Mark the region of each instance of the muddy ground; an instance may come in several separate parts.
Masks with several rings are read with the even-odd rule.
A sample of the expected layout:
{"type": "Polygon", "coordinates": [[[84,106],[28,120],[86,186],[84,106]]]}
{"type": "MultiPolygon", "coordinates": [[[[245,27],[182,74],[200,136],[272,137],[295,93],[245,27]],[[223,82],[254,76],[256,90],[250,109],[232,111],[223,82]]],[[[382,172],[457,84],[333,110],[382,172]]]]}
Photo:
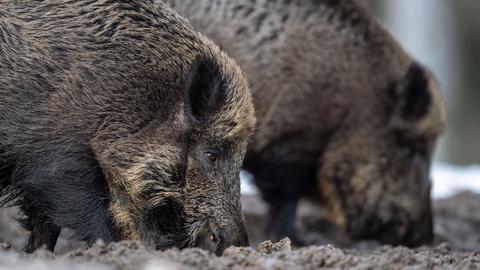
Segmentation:
{"type": "Polygon", "coordinates": [[[134,242],[117,243],[106,246],[100,243],[87,250],[83,243],[68,240],[69,231],[63,232],[54,254],[44,250],[28,255],[18,251],[25,243],[27,235],[13,220],[14,209],[2,210],[0,214],[0,254],[0,270],[7,269],[80,269],[149,269],[257,269],[315,269],[320,267],[340,269],[350,268],[363,269],[428,269],[432,268],[447,269],[473,269],[480,268],[480,217],[480,195],[469,193],[461,193],[449,199],[439,200],[434,203],[436,240],[432,246],[413,249],[384,246],[372,241],[352,242],[315,215],[319,210],[308,204],[302,204],[297,226],[305,240],[312,244],[301,249],[292,248],[288,240],[273,244],[269,241],[263,242],[262,224],[265,216],[266,207],[257,196],[245,196],[243,200],[251,240],[253,248],[229,248],[221,258],[199,249],[156,251],[148,250],[138,243],[134,242]]]}

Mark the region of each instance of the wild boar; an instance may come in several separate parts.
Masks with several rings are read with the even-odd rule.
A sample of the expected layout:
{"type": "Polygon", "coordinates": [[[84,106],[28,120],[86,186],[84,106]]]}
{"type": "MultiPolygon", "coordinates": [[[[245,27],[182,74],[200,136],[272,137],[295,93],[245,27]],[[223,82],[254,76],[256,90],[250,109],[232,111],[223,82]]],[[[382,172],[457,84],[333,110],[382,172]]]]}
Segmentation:
{"type": "Polygon", "coordinates": [[[26,218],[21,222],[31,233],[26,251],[30,252],[44,245],[53,251],[61,228],[71,228],[79,239],[92,243],[98,239],[108,242],[125,239],[138,240],[153,248],[184,247],[203,247],[219,254],[229,245],[247,245],[248,241],[241,212],[239,172],[247,148],[247,140],[255,125],[254,109],[247,83],[237,64],[209,40],[194,30],[187,21],[165,5],[148,1],[99,0],[59,1],[10,0],[1,2],[0,9],[0,188],[4,204],[18,204],[26,218]]]}
{"type": "Polygon", "coordinates": [[[321,203],[329,213],[329,219],[342,228],[355,239],[372,238],[391,244],[416,245],[432,240],[432,216],[430,206],[430,188],[429,171],[434,145],[445,124],[445,108],[434,78],[428,70],[411,58],[389,34],[356,1],[312,0],[262,0],[240,1],[170,0],[168,2],[197,29],[230,53],[239,63],[251,86],[259,126],[249,147],[244,168],[252,173],[263,197],[270,204],[270,217],[267,228],[276,239],[286,235],[296,239],[293,222],[299,198],[309,198],[321,203]]]}

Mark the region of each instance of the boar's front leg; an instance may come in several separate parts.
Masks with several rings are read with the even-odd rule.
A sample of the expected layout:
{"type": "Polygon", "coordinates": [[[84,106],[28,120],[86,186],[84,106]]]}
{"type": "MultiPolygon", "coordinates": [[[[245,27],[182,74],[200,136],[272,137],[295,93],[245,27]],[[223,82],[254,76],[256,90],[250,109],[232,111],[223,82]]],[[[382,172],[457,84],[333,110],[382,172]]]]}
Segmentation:
{"type": "Polygon", "coordinates": [[[294,197],[289,198],[274,200],[269,200],[269,218],[268,223],[266,227],[267,235],[272,239],[276,241],[280,240],[282,238],[287,236],[291,239],[293,244],[299,246],[303,245],[303,241],[301,241],[297,235],[294,224],[295,224],[296,212],[298,202],[298,198],[294,197]]]}
{"type": "Polygon", "coordinates": [[[76,238],[86,241],[91,244],[100,239],[106,242],[115,241],[115,231],[110,216],[107,211],[108,203],[108,191],[106,182],[98,165],[90,152],[78,150],[73,153],[48,153],[30,156],[28,161],[21,162],[15,174],[15,178],[23,195],[22,202],[22,209],[27,217],[27,227],[32,233],[26,250],[30,252],[43,245],[47,245],[48,249],[53,250],[60,228],[66,227],[74,231],[76,238]]]}
{"type": "Polygon", "coordinates": [[[22,202],[21,209],[26,216],[25,220],[20,220],[25,229],[31,232],[28,242],[24,249],[25,252],[30,253],[43,246],[47,249],[53,252],[59,235],[61,230],[61,228],[57,226],[39,209],[26,200],[22,202]]]}
{"type": "Polygon", "coordinates": [[[255,181],[261,192],[263,197],[269,204],[269,218],[266,229],[267,236],[273,240],[279,240],[284,237],[289,237],[295,245],[300,246],[305,244],[298,235],[294,225],[295,224],[297,205],[300,198],[305,194],[312,190],[314,175],[310,167],[308,167],[301,163],[289,161],[285,161],[280,158],[270,158],[266,159],[260,158],[247,158],[243,167],[254,175],[255,181]]]}

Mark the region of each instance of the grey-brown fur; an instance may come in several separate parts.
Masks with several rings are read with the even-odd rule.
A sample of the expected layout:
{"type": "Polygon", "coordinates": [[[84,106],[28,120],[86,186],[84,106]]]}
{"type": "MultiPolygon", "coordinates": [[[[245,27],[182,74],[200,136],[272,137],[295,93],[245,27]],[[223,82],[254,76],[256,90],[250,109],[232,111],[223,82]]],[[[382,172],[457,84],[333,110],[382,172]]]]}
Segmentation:
{"type": "Polygon", "coordinates": [[[275,238],[287,235],[294,236],[293,220],[298,199],[308,197],[321,202],[329,212],[331,220],[344,228],[355,238],[375,238],[388,243],[412,245],[428,242],[432,238],[429,169],[434,144],[444,125],[445,113],[440,93],[432,76],[403,51],[396,41],[359,6],[354,1],[316,0],[253,0],[249,1],[169,0],[170,4],[196,28],[229,52],[240,65],[251,86],[259,125],[245,162],[245,168],[252,172],[264,197],[270,204],[271,219],[268,228],[275,238]]]}
{"type": "Polygon", "coordinates": [[[220,253],[231,244],[242,245],[248,244],[240,209],[239,171],[246,149],[247,138],[255,125],[254,111],[247,83],[235,62],[223,53],[209,40],[192,29],[189,23],[165,5],[146,0],[47,1],[13,0],[0,3],[0,188],[5,202],[18,203],[26,216],[22,223],[32,232],[26,251],[31,251],[43,245],[53,250],[60,228],[67,227],[73,229],[78,237],[91,243],[100,238],[107,242],[122,239],[138,239],[155,248],[198,246],[220,253]]]}

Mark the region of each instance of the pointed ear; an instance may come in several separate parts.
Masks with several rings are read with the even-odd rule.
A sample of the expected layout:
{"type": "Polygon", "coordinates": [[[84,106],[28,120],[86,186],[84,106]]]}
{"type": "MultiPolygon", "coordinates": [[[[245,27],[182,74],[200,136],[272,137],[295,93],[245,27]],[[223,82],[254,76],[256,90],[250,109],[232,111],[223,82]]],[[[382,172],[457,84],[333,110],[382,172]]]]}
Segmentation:
{"type": "Polygon", "coordinates": [[[424,116],[428,111],[429,107],[431,104],[431,96],[429,90],[429,80],[428,75],[423,67],[422,67],[417,63],[413,63],[409,68],[403,80],[397,86],[395,90],[394,101],[395,106],[394,117],[397,117],[405,121],[416,120],[424,116]]]}
{"type": "Polygon", "coordinates": [[[186,96],[185,104],[186,114],[198,121],[203,121],[211,114],[220,108],[225,101],[225,88],[219,66],[217,62],[210,58],[204,57],[199,57],[193,63],[189,74],[187,78],[186,91],[185,98],[186,96]]]}

